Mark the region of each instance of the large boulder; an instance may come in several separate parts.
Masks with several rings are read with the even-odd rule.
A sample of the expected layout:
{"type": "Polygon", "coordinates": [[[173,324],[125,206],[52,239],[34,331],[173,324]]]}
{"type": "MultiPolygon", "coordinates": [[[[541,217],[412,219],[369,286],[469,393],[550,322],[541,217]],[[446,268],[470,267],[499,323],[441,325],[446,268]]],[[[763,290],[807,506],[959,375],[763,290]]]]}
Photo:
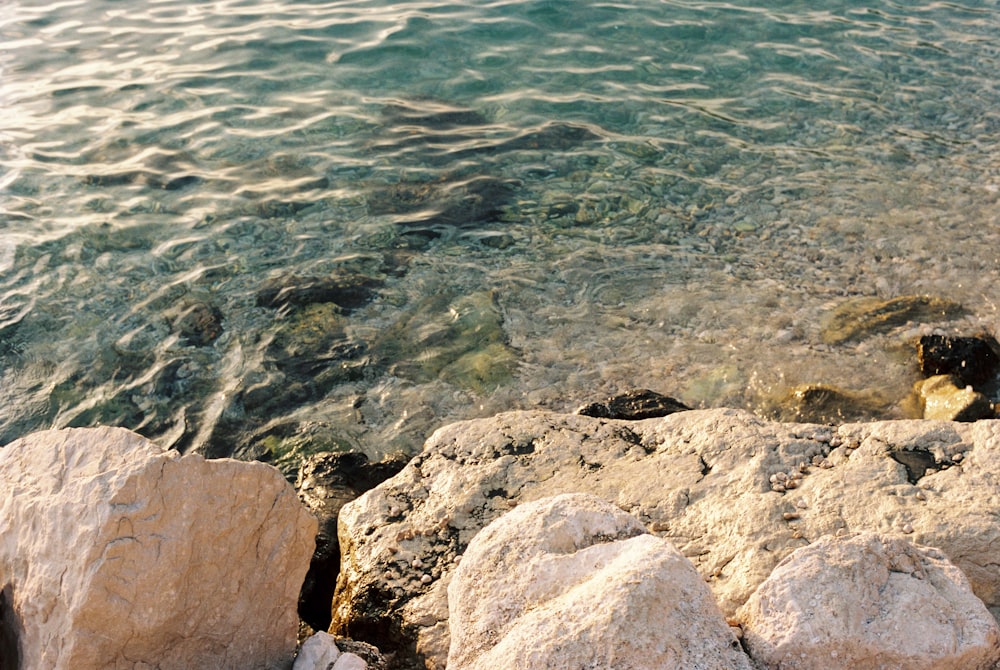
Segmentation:
{"type": "Polygon", "coordinates": [[[571,670],[587,667],[607,667],[622,670],[657,670],[664,668],[751,670],[750,663],[700,575],[689,562],[666,541],[649,535],[637,519],[601,499],[585,494],[566,494],[524,504],[490,524],[472,540],[449,586],[450,670],[534,669],[571,670]]]}
{"type": "Polygon", "coordinates": [[[994,548],[1000,544],[1000,488],[1000,420],[966,424],[938,421],[894,421],[831,426],[766,422],[744,411],[721,409],[681,412],[666,417],[632,422],[543,412],[516,412],[445,426],[429,438],[424,449],[400,473],[341,509],[339,531],[342,565],[334,603],[332,630],[397,654],[397,667],[444,668],[449,648],[447,588],[459,557],[479,530],[517,505],[561,493],[586,492],[604,499],[630,513],[655,534],[669,540],[705,577],[724,614],[731,617],[786,555],[825,535],[868,530],[938,548],[967,575],[974,593],[992,607],[1000,606],[1000,569],[994,548]]]}
{"type": "Polygon", "coordinates": [[[790,554],[752,595],[740,611],[747,647],[756,661],[769,668],[794,668],[798,670],[877,670],[888,667],[915,670],[985,670],[994,668],[1000,659],[1000,628],[982,602],[974,596],[964,575],[936,549],[920,547],[905,540],[866,532],[849,537],[828,536],[790,554]]]}
{"type": "Polygon", "coordinates": [[[122,428],[48,430],[17,440],[0,450],[0,581],[6,593],[2,625],[16,637],[20,666],[0,662],[3,667],[67,669],[147,668],[286,669],[291,666],[297,635],[296,601],[314,546],[316,522],[297,500],[295,492],[276,469],[264,464],[178,455],[122,428]]]}

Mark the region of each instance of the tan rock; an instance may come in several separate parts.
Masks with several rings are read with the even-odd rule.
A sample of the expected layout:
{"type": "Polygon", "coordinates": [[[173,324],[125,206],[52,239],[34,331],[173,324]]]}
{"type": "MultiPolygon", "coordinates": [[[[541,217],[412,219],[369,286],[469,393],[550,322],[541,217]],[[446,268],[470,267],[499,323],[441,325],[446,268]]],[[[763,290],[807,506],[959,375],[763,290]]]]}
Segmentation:
{"type": "Polygon", "coordinates": [[[296,599],[312,553],[317,522],[300,506],[294,491],[277,470],[265,464],[206,459],[164,450],[134,433],[113,427],[40,432],[0,448],[0,571],[10,598],[8,614],[17,620],[21,667],[75,670],[157,667],[163,670],[197,668],[289,668],[294,653],[297,628],[296,599]]]}
{"type": "Polygon", "coordinates": [[[974,596],[964,575],[936,549],[917,546],[903,539],[872,533],[862,533],[848,537],[826,536],[786,557],[738,612],[743,625],[745,643],[755,661],[766,667],[793,670],[876,670],[882,668],[906,668],[910,670],[987,670],[1000,661],[1000,629],[982,602],[974,596]]]}
{"type": "Polygon", "coordinates": [[[338,534],[344,558],[334,603],[333,630],[411,658],[424,655],[419,667],[443,668],[448,654],[447,586],[458,557],[481,528],[518,505],[560,493],[587,492],[617,505],[687,556],[710,586],[724,614],[731,617],[787,554],[825,535],[865,530],[903,537],[939,549],[967,575],[974,593],[990,606],[1000,606],[1000,569],[994,548],[1000,545],[1000,488],[1000,420],[974,422],[894,421],[830,426],[770,423],[740,410],[686,411],[661,418],[630,422],[542,412],[515,412],[443,427],[428,440],[424,450],[398,474],[342,509],[338,534]]]}
{"type": "Polygon", "coordinates": [[[916,383],[914,388],[925,419],[954,421],[973,421],[994,417],[994,412],[992,406],[987,397],[968,386],[959,386],[957,379],[950,375],[936,375],[916,383]]]}
{"type": "Polygon", "coordinates": [[[630,670],[672,668],[750,670],[750,663],[714,601],[710,591],[691,563],[664,540],[648,535],[637,519],[602,500],[586,494],[566,494],[524,504],[493,522],[473,538],[448,587],[451,641],[447,667],[451,670],[533,669],[572,670],[591,666],[630,670]]]}

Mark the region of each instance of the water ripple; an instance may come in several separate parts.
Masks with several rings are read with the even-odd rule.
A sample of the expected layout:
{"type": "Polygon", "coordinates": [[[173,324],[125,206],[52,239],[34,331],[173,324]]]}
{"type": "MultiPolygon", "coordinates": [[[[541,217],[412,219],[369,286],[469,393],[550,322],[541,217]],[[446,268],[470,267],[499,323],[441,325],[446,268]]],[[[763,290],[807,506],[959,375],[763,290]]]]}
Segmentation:
{"type": "Polygon", "coordinates": [[[864,373],[870,352],[816,353],[809,326],[837,295],[936,291],[977,304],[975,324],[993,324],[997,261],[992,254],[1000,172],[995,146],[1000,127],[996,1],[898,3],[769,3],[639,0],[590,4],[529,0],[298,1],[220,0],[202,3],[22,0],[6,3],[0,24],[0,374],[5,388],[0,439],[43,426],[116,421],[186,448],[205,448],[231,430],[249,455],[287,423],[331,426],[367,449],[412,448],[435,422],[513,406],[573,404],[573,397],[630,383],[698,389],[738,368],[754,380],[716,400],[754,405],[754,386],[817,374],[854,384],[864,373]],[[336,383],[289,379],[273,344],[295,327],[312,334],[298,306],[271,312],[255,299],[266,280],[359,273],[379,283],[378,297],[351,314],[324,314],[360,355],[345,362],[336,383]],[[474,296],[484,323],[503,314],[505,341],[480,342],[484,351],[519,357],[520,376],[501,366],[494,391],[455,376],[486,374],[474,351],[409,351],[403,323],[419,323],[426,332],[455,334],[446,299],[474,296]],[[296,403],[266,412],[244,401],[251,388],[297,386],[296,403]],[[190,313],[203,316],[208,340],[191,344],[190,313]],[[771,344],[775,328],[798,338],[792,347],[771,344]],[[385,360],[407,350],[410,362],[385,360]]]}

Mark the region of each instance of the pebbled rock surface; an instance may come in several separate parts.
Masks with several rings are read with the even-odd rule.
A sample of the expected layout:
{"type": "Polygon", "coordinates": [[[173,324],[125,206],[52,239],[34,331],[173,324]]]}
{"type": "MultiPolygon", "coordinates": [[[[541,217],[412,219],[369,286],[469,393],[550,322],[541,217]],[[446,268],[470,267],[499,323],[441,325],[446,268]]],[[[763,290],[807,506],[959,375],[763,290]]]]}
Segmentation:
{"type": "Polygon", "coordinates": [[[293,660],[298,623],[294,608],[313,548],[317,522],[302,508],[292,488],[272,466],[229,460],[208,461],[197,455],[180,456],[122,428],[46,430],[12,442],[0,450],[0,575],[4,592],[3,627],[16,638],[19,667],[76,670],[131,668],[187,669],[197,667],[240,670],[288,668],[293,660]]]}
{"type": "Polygon", "coordinates": [[[981,601],[973,595],[965,576],[936,549],[917,546],[903,539],[866,532],[849,537],[827,536],[790,554],[759,587],[740,610],[745,642],[754,659],[764,667],[804,670],[877,670],[881,668],[906,668],[910,670],[986,670],[995,667],[1000,658],[1000,628],[981,601]]]}
{"type": "Polygon", "coordinates": [[[664,540],[649,535],[637,519],[598,497],[585,494],[565,494],[524,504],[490,524],[472,540],[449,586],[450,651],[447,666],[452,670],[533,669],[574,670],[595,665],[622,670],[673,668],[751,670],[750,662],[716,604],[707,585],[688,560],[664,540]]]}
{"type": "Polygon", "coordinates": [[[990,607],[1000,607],[1000,572],[995,549],[1000,544],[1000,486],[1000,420],[963,424],[939,421],[893,421],[832,426],[767,422],[739,409],[685,411],[661,418],[630,422],[542,412],[514,412],[443,427],[430,437],[423,450],[400,473],[341,509],[338,535],[343,555],[330,630],[372,643],[395,656],[395,667],[444,668],[449,646],[447,589],[457,561],[477,532],[499,516],[521,504],[560,493],[583,492],[599,496],[626,511],[689,558],[708,583],[725,615],[732,616],[786,555],[825,535],[868,530],[936,547],[966,574],[974,593],[990,607]]]}

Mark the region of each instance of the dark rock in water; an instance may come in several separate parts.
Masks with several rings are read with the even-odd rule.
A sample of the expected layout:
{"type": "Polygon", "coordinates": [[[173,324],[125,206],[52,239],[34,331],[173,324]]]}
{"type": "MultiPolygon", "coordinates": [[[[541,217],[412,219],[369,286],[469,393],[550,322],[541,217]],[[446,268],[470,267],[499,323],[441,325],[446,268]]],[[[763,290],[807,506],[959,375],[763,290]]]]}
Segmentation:
{"type": "Polygon", "coordinates": [[[340,554],[337,536],[337,518],[341,507],[400,471],[410,459],[401,455],[389,457],[378,463],[371,463],[365,455],[357,452],[315,454],[306,458],[301,465],[295,487],[302,502],[319,520],[319,525],[315,551],[301,591],[298,608],[300,618],[316,630],[327,630],[331,621],[331,605],[340,565],[340,554]]]}
{"type": "Polygon", "coordinates": [[[807,384],[795,387],[779,400],[771,418],[782,421],[831,424],[840,422],[873,419],[888,410],[890,403],[877,393],[850,391],[827,385],[807,384]]]}
{"type": "Polygon", "coordinates": [[[165,190],[171,191],[184,189],[190,186],[196,185],[202,182],[202,178],[195,175],[180,175],[182,176],[175,177],[159,182],[159,187],[165,190]]]}
{"type": "Polygon", "coordinates": [[[576,414],[598,418],[637,420],[667,416],[673,413],[692,409],[683,403],[675,399],[650,390],[642,389],[637,389],[615,396],[610,397],[602,402],[588,404],[576,410],[576,414]]]}
{"type": "Polygon", "coordinates": [[[982,419],[994,418],[995,412],[988,398],[965,385],[952,375],[937,375],[916,383],[914,389],[924,419],[969,422],[973,422],[982,419]]]}
{"type": "Polygon", "coordinates": [[[221,310],[204,302],[196,302],[183,308],[180,314],[174,321],[173,325],[186,344],[197,346],[204,346],[210,344],[221,335],[223,331],[221,310]]]}
{"type": "Polygon", "coordinates": [[[380,138],[369,147],[371,151],[392,154],[397,162],[406,162],[408,156],[412,156],[421,166],[442,165],[467,154],[471,146],[488,143],[491,135],[497,132],[498,128],[490,123],[480,112],[438,101],[428,100],[413,100],[386,105],[382,110],[381,119],[384,132],[380,138]]]}
{"type": "Polygon", "coordinates": [[[388,105],[382,109],[383,124],[387,130],[387,139],[374,146],[374,150],[390,150],[394,151],[419,149],[425,164],[433,164],[432,158],[458,160],[516,151],[565,151],[576,147],[585,142],[601,139],[600,135],[585,126],[562,122],[550,122],[540,126],[522,130],[513,137],[498,141],[493,138],[504,127],[493,123],[477,111],[436,101],[416,100],[388,105]]]}
{"type": "MultiPolygon", "coordinates": [[[[368,212],[374,216],[391,215],[401,230],[397,240],[412,249],[423,249],[433,240],[454,229],[466,230],[503,220],[505,209],[515,201],[517,182],[491,174],[495,156],[515,151],[567,151],[584,142],[601,138],[585,126],[554,122],[518,132],[511,138],[511,128],[491,123],[480,112],[432,100],[414,100],[387,105],[383,110],[384,135],[369,149],[391,155],[394,163],[419,165],[424,172],[433,165],[439,168],[433,177],[417,180],[402,180],[395,184],[376,186],[368,195],[368,212]]],[[[563,211],[559,216],[575,214],[575,209],[563,211]]]]}
{"type": "Polygon", "coordinates": [[[336,273],[327,277],[305,277],[292,275],[268,279],[257,293],[257,305],[267,307],[278,308],[288,305],[300,306],[316,303],[334,303],[346,312],[359,308],[372,300],[377,289],[383,285],[382,280],[364,275],[351,273],[336,273]]]}
{"type": "Polygon", "coordinates": [[[871,297],[857,298],[846,301],[823,319],[820,335],[823,342],[829,344],[838,344],[887,332],[896,327],[912,321],[925,322],[945,320],[954,318],[964,313],[963,307],[957,303],[944,299],[928,296],[903,296],[887,300],[871,297]]]}
{"type": "Polygon", "coordinates": [[[949,374],[954,376],[964,385],[978,386],[995,379],[1000,369],[1000,344],[991,336],[969,337],[953,337],[938,335],[928,335],[920,338],[918,345],[918,357],[923,375],[929,377],[936,375],[949,374]]]}
{"type": "Polygon", "coordinates": [[[551,122],[537,129],[528,131],[519,136],[503,142],[492,148],[491,152],[499,152],[529,150],[567,150],[575,147],[585,142],[601,139],[598,135],[586,127],[562,122],[551,122]]]}
{"type": "Polygon", "coordinates": [[[355,359],[364,354],[367,349],[364,344],[349,337],[344,330],[344,322],[335,306],[327,302],[310,306],[290,319],[277,333],[267,350],[268,358],[286,373],[299,377],[312,377],[323,369],[342,361],[355,359]]]}
{"type": "Polygon", "coordinates": [[[339,307],[332,303],[316,303],[292,314],[279,328],[265,351],[265,365],[271,372],[268,377],[246,388],[240,395],[240,401],[246,411],[259,416],[285,411],[320,397],[339,384],[360,379],[369,365],[366,343],[349,336],[344,328],[345,323],[339,307]]]}
{"type": "Polygon", "coordinates": [[[130,185],[141,185],[153,188],[172,191],[180,190],[200,183],[204,180],[196,175],[185,174],[171,178],[167,178],[151,172],[136,170],[126,172],[88,175],[83,179],[88,186],[110,187],[130,185]]]}
{"type": "Polygon", "coordinates": [[[468,178],[453,178],[422,182],[401,182],[373,192],[368,200],[369,212],[374,215],[397,214],[397,223],[409,234],[420,232],[433,239],[440,236],[445,230],[454,228],[463,229],[497,220],[504,207],[513,200],[516,185],[513,181],[485,175],[468,178]]]}
{"type": "Polygon", "coordinates": [[[396,128],[403,128],[413,133],[413,127],[429,130],[446,130],[460,127],[481,126],[487,124],[488,120],[479,112],[468,108],[452,106],[446,103],[429,100],[415,100],[407,102],[398,102],[384,106],[381,112],[384,124],[396,128]]]}

